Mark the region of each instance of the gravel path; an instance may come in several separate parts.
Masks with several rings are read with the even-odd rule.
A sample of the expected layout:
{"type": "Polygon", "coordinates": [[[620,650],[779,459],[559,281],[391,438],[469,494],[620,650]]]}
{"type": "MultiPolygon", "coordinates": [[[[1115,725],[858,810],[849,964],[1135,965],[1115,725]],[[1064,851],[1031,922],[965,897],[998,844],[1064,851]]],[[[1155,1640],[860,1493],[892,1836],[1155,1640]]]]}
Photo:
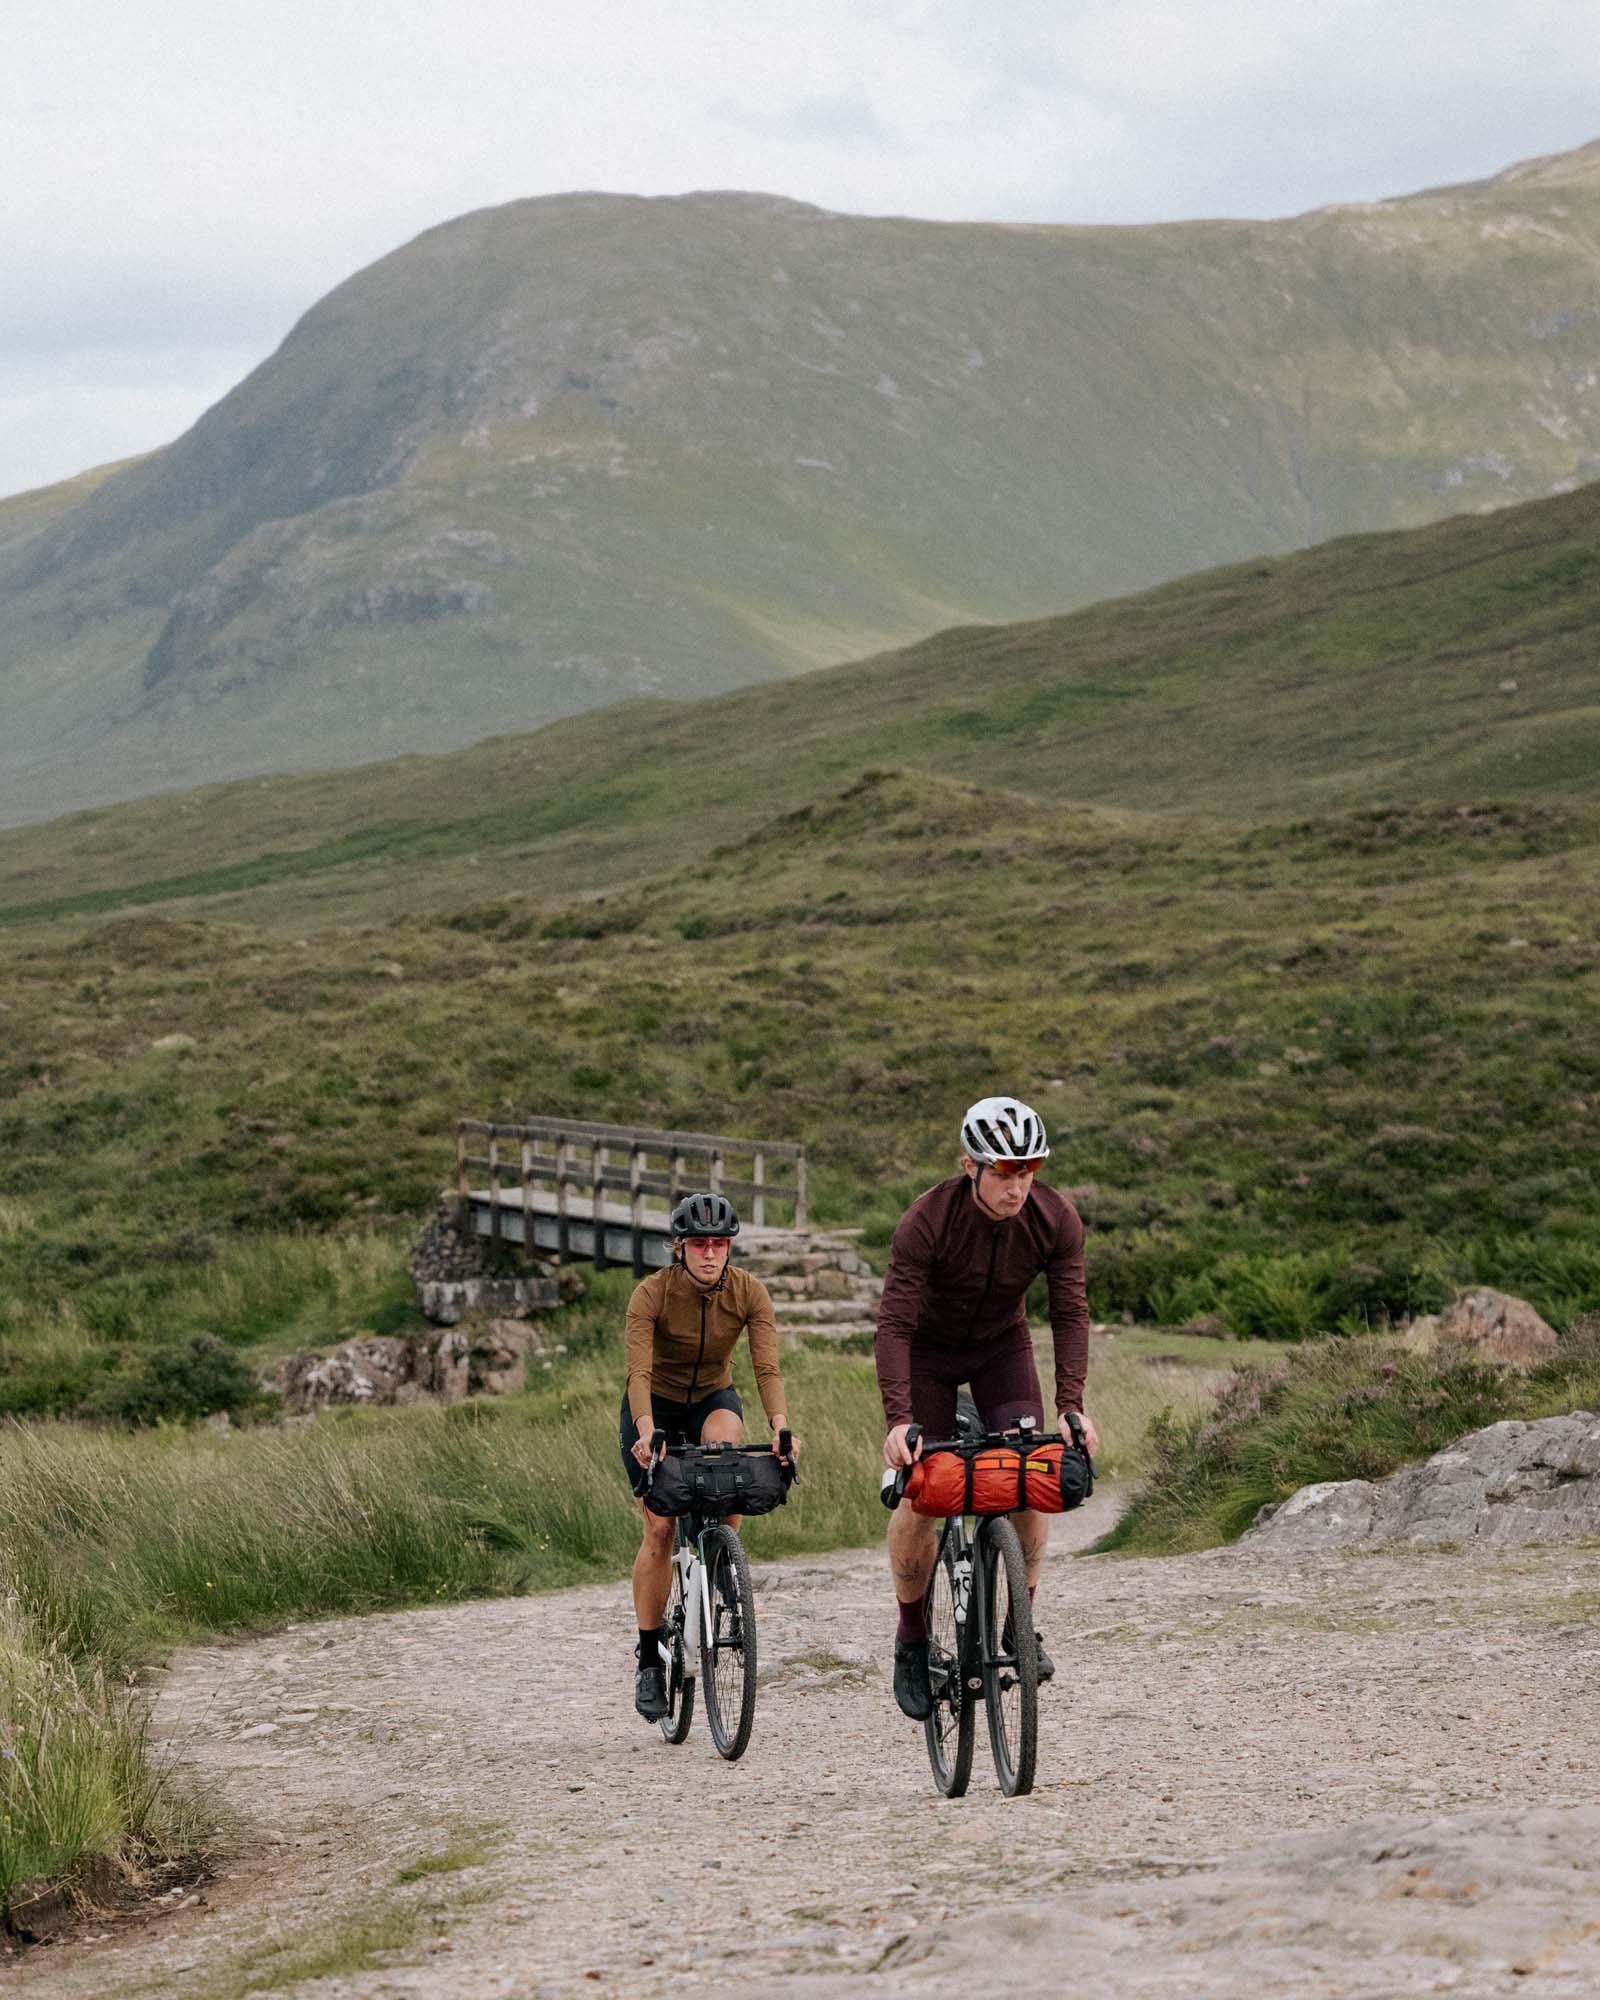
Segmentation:
{"type": "Polygon", "coordinates": [[[1600,1808],[1600,1548],[1275,1557],[1238,1549],[1170,1561],[1068,1560],[1108,1519],[1101,1498],[1061,1524],[1040,1595],[1040,1622],[1062,1671],[1041,1698],[1040,1782],[1031,1799],[1007,1802],[995,1791],[981,1728],[972,1794],[949,1803],[933,1795],[919,1729],[894,1711],[883,1659],[892,1616],[880,1550],[756,1568],[763,1675],[754,1742],[740,1766],[718,1760],[698,1714],[688,1744],[675,1750],[631,1714],[631,1624],[623,1586],[321,1624],[180,1656],[164,1683],[156,1727],[237,1811],[262,1845],[171,1919],[26,1961],[15,1989],[60,2000],[238,1995],[284,1968],[283,1946],[315,1955],[371,1922],[416,1913],[414,1935],[370,1966],[304,1987],[322,1999],[505,2000],[599,1992],[643,2000],[692,1983],[715,1989],[759,1977],[790,1992],[961,1991],[999,1961],[1012,1991],[1057,1990],[1068,1965],[1105,1995],[1239,1995],[1271,1963],[1263,1995],[1600,1992],[1600,1814],[1528,1808],[1600,1808]],[[401,1869],[428,1858],[472,1862],[399,1883],[401,1869]],[[1368,1931],[1331,1919],[1329,1895],[1369,1920],[1368,1931]]]}

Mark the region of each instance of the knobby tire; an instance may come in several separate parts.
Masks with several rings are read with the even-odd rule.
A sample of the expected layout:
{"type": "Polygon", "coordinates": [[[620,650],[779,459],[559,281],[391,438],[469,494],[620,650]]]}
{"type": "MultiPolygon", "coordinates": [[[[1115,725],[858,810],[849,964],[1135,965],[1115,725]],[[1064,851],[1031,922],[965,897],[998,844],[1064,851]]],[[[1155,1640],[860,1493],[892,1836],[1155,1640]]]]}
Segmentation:
{"type": "MultiPolygon", "coordinates": [[[[934,1699],[933,1711],[923,1724],[930,1764],[938,1791],[948,1797],[960,1797],[968,1790],[973,1756],[976,1696],[967,1685],[968,1671],[963,1654],[963,1635],[955,1619],[954,1556],[946,1533],[923,1601],[930,1645],[929,1666],[934,1699]]],[[[970,1606],[966,1632],[974,1630],[970,1606]]]]}
{"type": "Polygon", "coordinates": [[[757,1663],[755,1606],[747,1559],[739,1536],[724,1523],[711,1530],[705,1544],[705,1563],[711,1611],[711,1632],[701,1654],[706,1717],[716,1749],[729,1762],[741,1757],[749,1743],[755,1707],[757,1663]]]}
{"type": "Polygon", "coordinates": [[[683,1640],[685,1612],[680,1579],[675,1570],[673,1596],[666,1628],[671,1659],[666,1668],[668,1712],[658,1723],[666,1742],[676,1745],[683,1743],[689,1732],[693,1714],[695,1689],[694,1682],[684,1675],[684,1647],[683,1640]]]}
{"type": "Polygon", "coordinates": [[[979,1531],[975,1591],[982,1603],[977,1622],[983,1651],[982,1674],[992,1752],[1000,1788],[1007,1797],[1029,1794],[1034,1783],[1037,1747],[1037,1649],[1023,1553],[1015,1526],[1001,1515],[986,1520],[979,1531]]]}

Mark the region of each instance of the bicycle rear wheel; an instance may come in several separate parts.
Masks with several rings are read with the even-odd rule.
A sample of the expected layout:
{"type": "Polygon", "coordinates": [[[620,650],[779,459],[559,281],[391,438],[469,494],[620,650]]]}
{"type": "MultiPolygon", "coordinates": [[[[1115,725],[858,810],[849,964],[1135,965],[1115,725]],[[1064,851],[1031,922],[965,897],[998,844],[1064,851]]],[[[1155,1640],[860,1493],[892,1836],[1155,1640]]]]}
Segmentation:
{"type": "Polygon", "coordinates": [[[659,1724],[665,1740],[671,1744],[680,1744],[686,1739],[692,1720],[695,1690],[693,1679],[686,1676],[684,1642],[685,1611],[680,1582],[675,1579],[673,1598],[665,1628],[667,1650],[671,1658],[664,1664],[668,1709],[659,1724]]]}
{"type": "Polygon", "coordinates": [[[981,1604],[979,1628],[982,1651],[982,1674],[992,1752],[1001,1791],[1009,1797],[1030,1793],[1034,1782],[1037,1744],[1037,1650],[1023,1554],[1014,1524],[1002,1515],[984,1520],[977,1537],[977,1593],[981,1604]]]}
{"type": "Polygon", "coordinates": [[[710,1628],[702,1652],[706,1718],[718,1753],[732,1762],[741,1756],[749,1743],[755,1705],[757,1661],[754,1597],[746,1557],[737,1533],[722,1523],[709,1532],[703,1547],[710,1603],[710,1628]]]}
{"type": "Polygon", "coordinates": [[[924,1607],[929,1639],[929,1676],[934,1708],[923,1724],[929,1758],[938,1791],[949,1798],[963,1796],[970,1780],[974,1740],[975,1694],[967,1685],[963,1662],[963,1630],[955,1616],[954,1555],[946,1534],[925,1596],[924,1607]]]}

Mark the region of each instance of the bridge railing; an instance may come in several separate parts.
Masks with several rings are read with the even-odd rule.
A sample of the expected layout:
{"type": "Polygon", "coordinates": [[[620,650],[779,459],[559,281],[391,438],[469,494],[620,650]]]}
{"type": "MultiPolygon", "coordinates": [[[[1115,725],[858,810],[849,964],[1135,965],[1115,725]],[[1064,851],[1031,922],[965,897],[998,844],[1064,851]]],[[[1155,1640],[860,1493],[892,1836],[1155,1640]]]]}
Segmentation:
{"type": "Polygon", "coordinates": [[[664,1231],[670,1210],[682,1194],[703,1187],[726,1193],[751,1227],[785,1226],[803,1231],[808,1227],[805,1150],[799,1144],[553,1118],[531,1118],[511,1124],[462,1119],[457,1124],[457,1192],[465,1200],[474,1196],[474,1176],[485,1181],[491,1240],[503,1238],[506,1211],[555,1216],[557,1256],[571,1255],[570,1226],[579,1223],[593,1244],[596,1266],[604,1265],[606,1222],[626,1228],[632,1238],[634,1265],[639,1269],[643,1234],[664,1231]],[[625,1203],[627,1221],[616,1213],[625,1203]]]}

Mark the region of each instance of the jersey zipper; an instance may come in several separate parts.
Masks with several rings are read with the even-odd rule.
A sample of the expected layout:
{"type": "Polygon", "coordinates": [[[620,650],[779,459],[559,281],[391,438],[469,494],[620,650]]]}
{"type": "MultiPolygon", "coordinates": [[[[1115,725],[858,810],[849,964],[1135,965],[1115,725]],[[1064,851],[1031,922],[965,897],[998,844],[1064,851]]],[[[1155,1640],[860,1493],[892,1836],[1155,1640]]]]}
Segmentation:
{"type": "Polygon", "coordinates": [[[992,1274],[998,1246],[1000,1224],[991,1223],[990,1249],[983,1290],[974,1308],[970,1325],[972,1332],[976,1333],[983,1307],[986,1303],[992,1284],[992,1274]]]}
{"type": "Polygon", "coordinates": [[[691,1375],[691,1380],[686,1402],[691,1408],[694,1401],[694,1391],[697,1385],[698,1373],[703,1358],[706,1341],[706,1311],[708,1300],[706,1294],[702,1292],[700,1299],[700,1327],[699,1346],[695,1363],[691,1375]]]}

